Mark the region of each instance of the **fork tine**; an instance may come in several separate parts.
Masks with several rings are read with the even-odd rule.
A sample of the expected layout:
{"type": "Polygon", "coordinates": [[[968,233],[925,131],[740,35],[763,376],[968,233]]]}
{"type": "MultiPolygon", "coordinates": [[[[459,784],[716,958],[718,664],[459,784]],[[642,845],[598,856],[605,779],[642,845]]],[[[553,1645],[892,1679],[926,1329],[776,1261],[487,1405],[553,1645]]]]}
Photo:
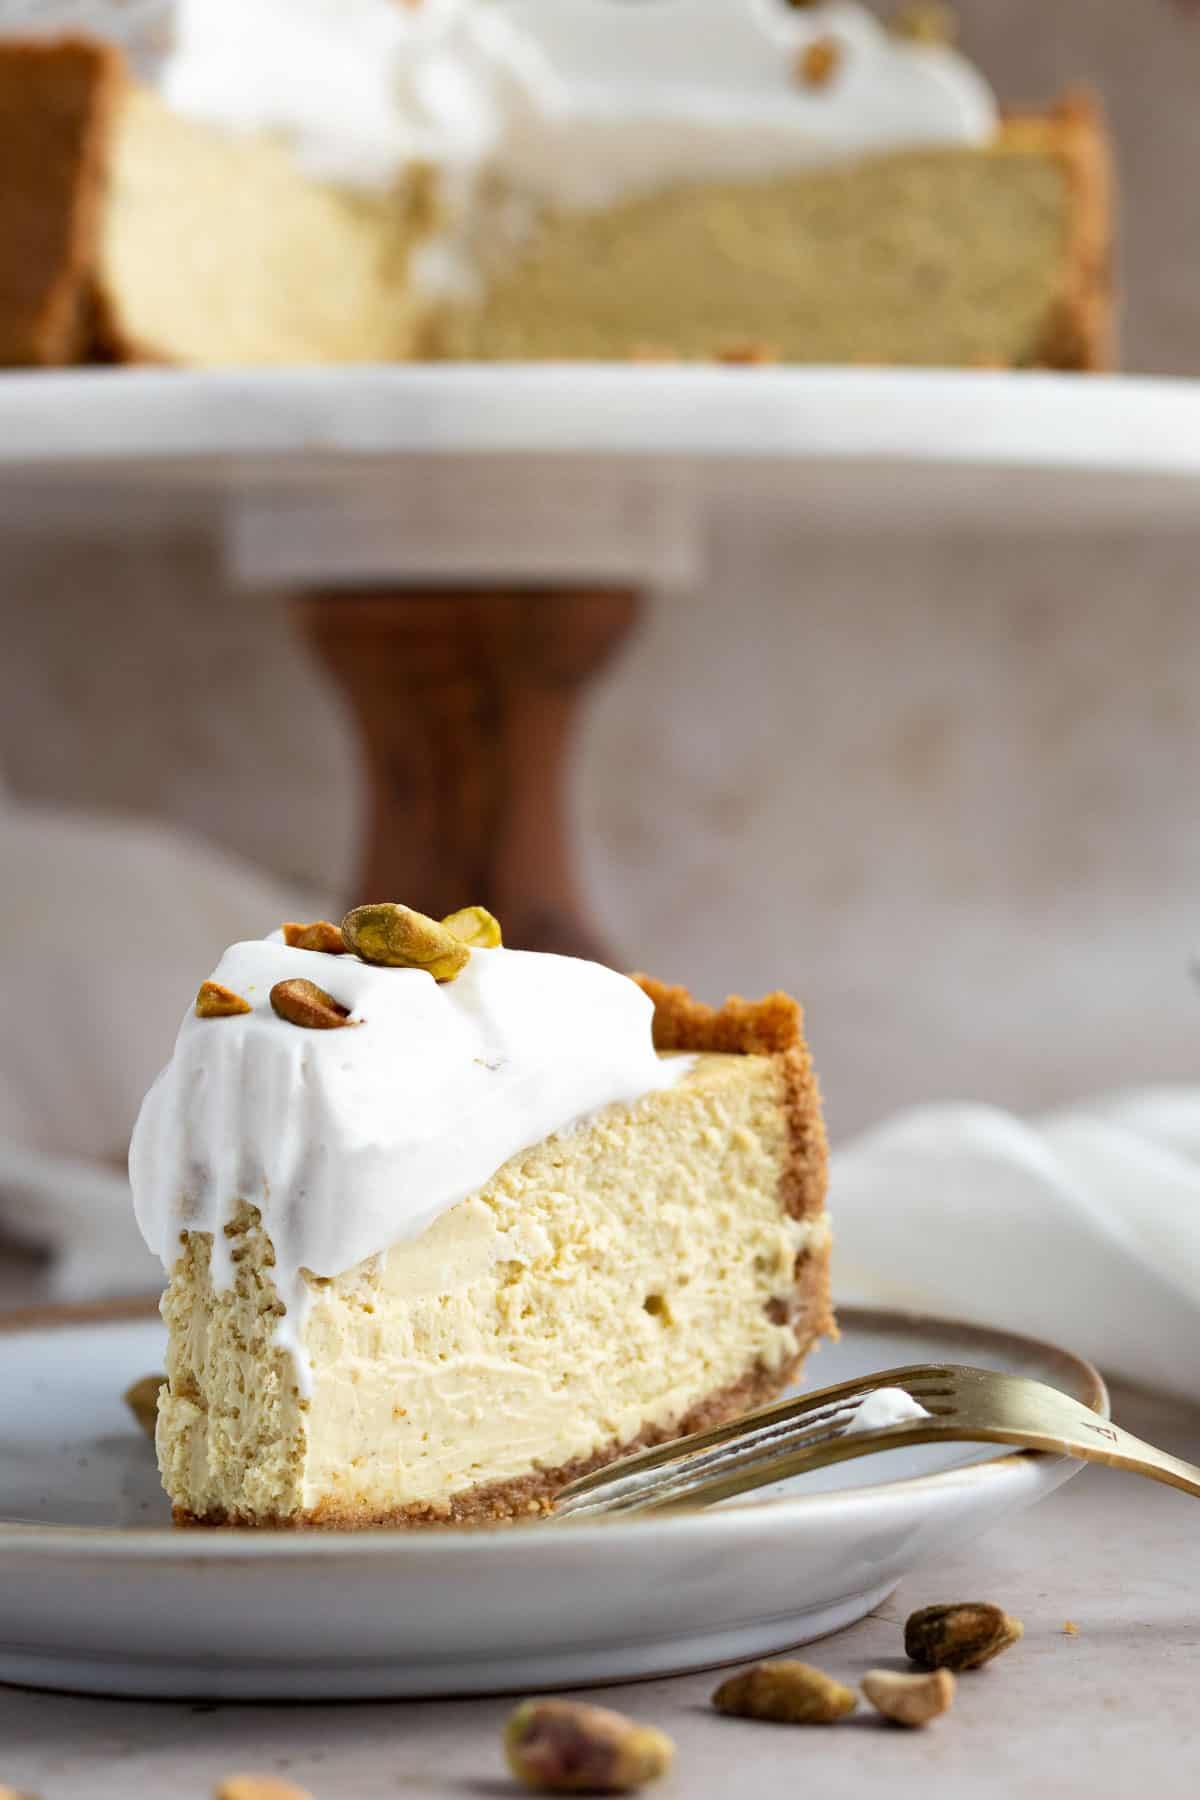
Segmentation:
{"type": "MultiPolygon", "coordinates": [[[[614,1489],[671,1464],[687,1465],[690,1473],[698,1473],[694,1459],[719,1451],[730,1439],[748,1439],[747,1453],[761,1454],[764,1443],[762,1434],[777,1426],[780,1436],[810,1415],[838,1415],[855,1401],[883,1387],[902,1387],[921,1403],[941,1392],[953,1392],[951,1365],[916,1364],[880,1372],[840,1383],[742,1415],[712,1429],[628,1457],[579,1479],[560,1491],[554,1507],[564,1509],[602,1489],[614,1489]]],[[[824,1421],[810,1417],[810,1426],[824,1421]]]]}

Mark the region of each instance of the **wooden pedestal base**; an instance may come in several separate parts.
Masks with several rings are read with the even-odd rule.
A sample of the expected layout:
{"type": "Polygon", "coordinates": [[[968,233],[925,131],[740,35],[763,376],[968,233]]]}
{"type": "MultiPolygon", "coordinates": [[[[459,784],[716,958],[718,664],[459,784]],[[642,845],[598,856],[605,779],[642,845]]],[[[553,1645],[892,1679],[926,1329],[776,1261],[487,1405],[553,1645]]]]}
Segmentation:
{"type": "Polygon", "coordinates": [[[485,904],[500,918],[507,945],[606,959],[603,947],[588,925],[573,872],[564,807],[565,764],[576,705],[584,686],[629,634],[637,614],[637,598],[628,591],[465,591],[320,592],[297,602],[303,629],[324,665],[347,695],[362,733],[370,781],[368,834],[363,866],[352,902],[394,898],[437,916],[470,903],[485,904]]]}

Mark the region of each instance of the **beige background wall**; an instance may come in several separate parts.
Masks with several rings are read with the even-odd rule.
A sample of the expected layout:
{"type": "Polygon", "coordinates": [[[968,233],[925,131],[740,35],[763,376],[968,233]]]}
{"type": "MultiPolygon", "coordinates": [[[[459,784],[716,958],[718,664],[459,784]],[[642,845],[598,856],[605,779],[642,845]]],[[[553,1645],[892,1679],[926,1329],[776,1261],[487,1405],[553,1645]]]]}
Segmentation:
{"type": "MultiPolygon", "coordinates": [[[[589,709],[573,779],[581,855],[599,916],[624,955],[717,997],[727,989],[793,985],[807,998],[835,1129],[842,1132],[904,1101],[954,1092],[1026,1107],[1124,1080],[1195,1076],[1200,1052],[1200,995],[1187,980],[1188,955],[1200,947],[1200,613],[1194,598],[1199,537],[1039,542],[1003,536],[886,544],[864,523],[855,543],[728,531],[701,591],[655,603],[640,637],[589,709]]],[[[212,549],[199,540],[87,547],[28,531],[0,541],[0,772],[17,798],[163,816],[294,881],[336,891],[353,868],[359,817],[356,752],[340,710],[289,637],[283,604],[226,591],[212,549]]],[[[1007,98],[1038,99],[1083,75],[1105,94],[1119,138],[1125,193],[1126,365],[1140,370],[1200,373],[1200,18],[1161,0],[974,0],[963,6],[967,42],[1007,98]]]]}

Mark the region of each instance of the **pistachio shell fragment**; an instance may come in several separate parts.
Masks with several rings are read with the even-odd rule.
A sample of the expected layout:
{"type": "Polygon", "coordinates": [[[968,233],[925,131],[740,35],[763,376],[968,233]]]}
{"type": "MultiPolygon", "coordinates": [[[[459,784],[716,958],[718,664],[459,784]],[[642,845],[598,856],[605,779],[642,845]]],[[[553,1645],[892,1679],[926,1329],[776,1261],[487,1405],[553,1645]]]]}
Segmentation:
{"type": "Polygon", "coordinates": [[[344,940],[339,926],[327,920],[321,920],[306,924],[286,921],[281,928],[285,944],[290,947],[335,955],[346,954],[348,948],[344,940]]]}
{"type": "Polygon", "coordinates": [[[310,1791],[282,1778],[267,1774],[253,1774],[247,1773],[228,1776],[219,1783],[215,1791],[215,1800],[313,1800],[310,1791]]]}
{"type": "Polygon", "coordinates": [[[912,1614],[905,1625],[905,1651],[911,1660],[924,1668],[960,1671],[980,1667],[1023,1637],[1023,1624],[991,1603],[961,1603],[926,1607],[912,1614]]]}
{"type": "Polygon", "coordinates": [[[166,1375],[159,1373],[144,1376],[135,1382],[125,1391],[123,1398],[141,1428],[152,1440],[155,1436],[157,1419],[158,1398],[160,1390],[166,1382],[166,1375]]]}
{"type": "Polygon", "coordinates": [[[233,1016],[249,1013],[252,1009],[250,1003],[232,990],[214,981],[206,980],[200,985],[195,1004],[195,1015],[202,1018],[213,1018],[233,1016]]]}
{"type": "Polygon", "coordinates": [[[796,76],[803,85],[815,88],[823,88],[831,83],[838,72],[843,59],[843,55],[839,42],[831,37],[823,37],[812,41],[802,50],[796,64],[796,76]]]}
{"type": "Polygon", "coordinates": [[[510,1716],[503,1744],[513,1777],[535,1791],[546,1793],[586,1792],[611,1794],[632,1792],[664,1775],[670,1768],[674,1752],[673,1742],[656,1727],[644,1726],[610,1709],[558,1699],[527,1700],[510,1716]]]}
{"type": "Polygon", "coordinates": [[[323,1030],[340,1028],[356,1022],[350,1019],[349,1010],[313,982],[303,979],[295,978],[276,983],[270,991],[270,1004],[277,1015],[288,1022],[309,1029],[323,1030]]]}
{"type": "Polygon", "coordinates": [[[445,916],[440,923],[462,942],[473,948],[496,948],[502,946],[502,933],[498,920],[483,906],[470,906],[445,916]]]}
{"type": "Polygon", "coordinates": [[[902,7],[889,23],[889,28],[894,34],[911,42],[935,46],[950,46],[957,42],[959,35],[959,20],[954,8],[937,0],[914,0],[914,3],[902,7]]]}
{"type": "Polygon", "coordinates": [[[862,1691],[875,1710],[890,1721],[911,1728],[922,1727],[947,1710],[953,1702],[956,1678],[944,1667],[927,1673],[911,1674],[886,1670],[871,1670],[861,1680],[862,1691]]]}
{"type": "Polygon", "coordinates": [[[728,1678],[713,1692],[713,1705],[721,1712],[735,1716],[779,1723],[832,1723],[854,1711],[857,1703],[854,1691],[817,1669],[800,1661],[783,1660],[757,1664],[728,1678]]]}
{"type": "Polygon", "coordinates": [[[397,903],[378,903],[356,907],[344,917],[341,928],[346,944],[364,961],[375,965],[425,970],[441,983],[456,979],[469,960],[471,950],[444,925],[429,917],[397,903]]]}

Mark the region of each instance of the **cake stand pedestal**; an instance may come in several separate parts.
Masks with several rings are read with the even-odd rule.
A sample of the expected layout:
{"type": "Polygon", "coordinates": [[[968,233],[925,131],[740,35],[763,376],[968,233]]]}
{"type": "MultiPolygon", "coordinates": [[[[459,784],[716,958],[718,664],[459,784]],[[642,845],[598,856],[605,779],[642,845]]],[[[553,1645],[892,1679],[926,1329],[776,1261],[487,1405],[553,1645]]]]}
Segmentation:
{"type": "Polygon", "coordinates": [[[236,586],[294,595],[307,638],[354,708],[371,775],[369,846],[356,899],[400,898],[438,912],[477,902],[494,908],[515,946],[596,952],[573,875],[562,794],[571,729],[587,684],[631,629],[639,595],[687,592],[704,573],[710,541],[731,522],[772,535],[783,557],[818,538],[887,533],[899,543],[933,533],[1074,535],[1117,530],[1195,535],[1200,474],[1200,383],[1041,373],[631,365],[420,365],[260,371],[98,370],[0,375],[0,528],[129,538],[152,527],[211,535],[236,586]]]}
{"type": "Polygon", "coordinates": [[[355,893],[357,899],[401,898],[437,916],[478,902],[499,916],[508,942],[517,946],[605,960],[605,948],[589,924],[573,872],[565,804],[566,756],[581,692],[629,634],[637,614],[637,597],[627,589],[325,590],[295,602],[301,628],[324,666],[349,700],[361,734],[369,781],[367,846],[355,893]]]}

